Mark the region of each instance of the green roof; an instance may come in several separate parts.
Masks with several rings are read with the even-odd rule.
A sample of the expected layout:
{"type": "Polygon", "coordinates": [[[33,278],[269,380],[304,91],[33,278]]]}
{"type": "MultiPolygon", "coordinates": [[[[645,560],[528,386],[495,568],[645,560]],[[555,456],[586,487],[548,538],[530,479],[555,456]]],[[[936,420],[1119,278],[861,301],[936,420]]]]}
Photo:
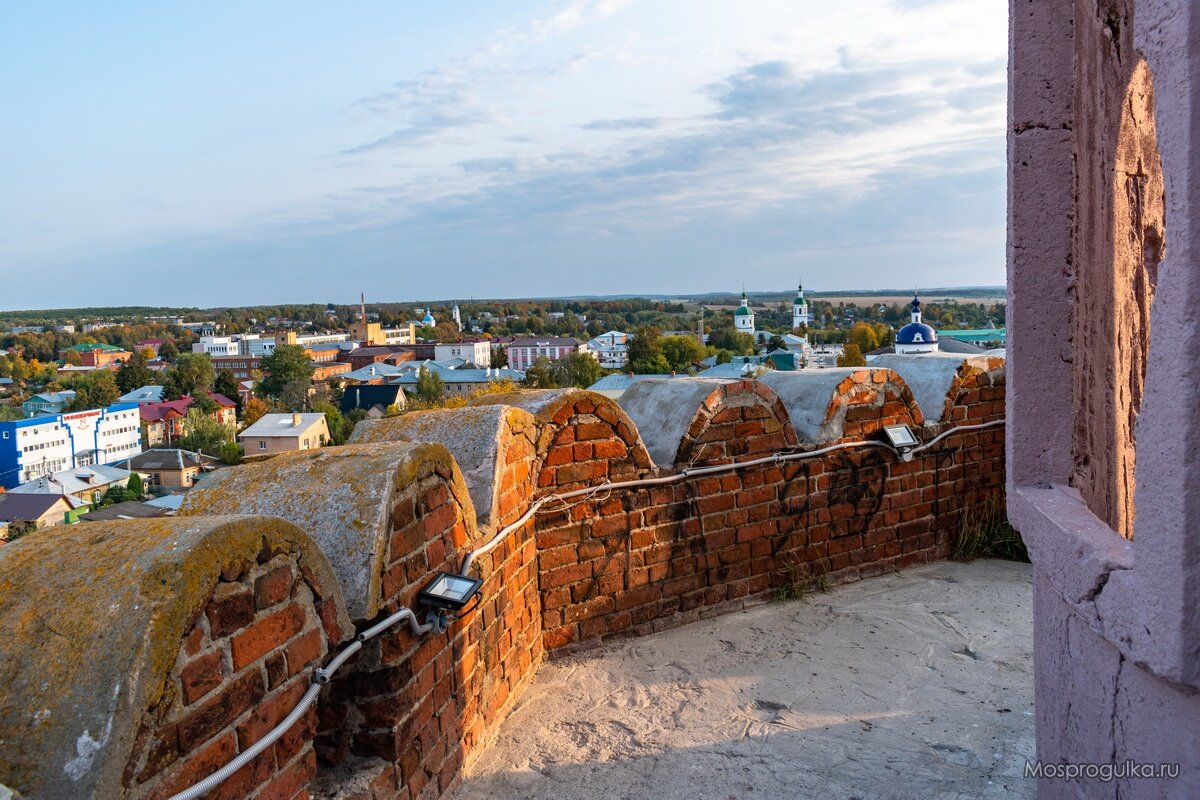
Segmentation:
{"type": "Polygon", "coordinates": [[[68,350],[83,352],[98,350],[109,351],[121,351],[120,347],[110,345],[101,343],[85,343],[73,345],[68,350]]]}
{"type": "Polygon", "coordinates": [[[938,330],[939,336],[943,338],[952,338],[960,341],[977,342],[1006,341],[1006,328],[993,328],[991,329],[938,330]]]}
{"type": "Polygon", "coordinates": [[[750,309],[744,306],[740,306],[735,312],[735,316],[749,315],[752,313],[750,309]]]}

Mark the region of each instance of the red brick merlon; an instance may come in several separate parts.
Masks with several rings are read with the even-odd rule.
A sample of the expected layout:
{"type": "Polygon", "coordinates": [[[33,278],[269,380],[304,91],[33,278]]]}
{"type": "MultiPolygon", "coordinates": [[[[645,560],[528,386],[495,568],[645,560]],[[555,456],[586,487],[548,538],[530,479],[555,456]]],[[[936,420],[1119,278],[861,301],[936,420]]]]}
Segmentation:
{"type": "MultiPolygon", "coordinates": [[[[96,522],[31,535],[3,548],[0,571],[0,738],[4,743],[0,780],[33,798],[168,797],[232,758],[289,712],[310,682],[311,671],[350,630],[331,567],[313,541],[298,527],[277,518],[216,516],[203,519],[163,519],[96,522]]],[[[310,776],[316,768],[311,744],[298,735],[270,746],[227,789],[249,798],[283,772],[310,776]]]]}
{"type": "Polygon", "coordinates": [[[409,606],[428,567],[410,574],[395,565],[398,559],[428,552],[428,563],[440,563],[449,555],[452,559],[478,543],[474,509],[460,470],[450,453],[441,444],[399,442],[363,444],[279,454],[268,460],[218,472],[187,495],[179,514],[193,517],[216,513],[274,514],[301,526],[312,535],[328,558],[337,577],[351,618],[357,621],[375,618],[391,600],[409,606]]]}
{"type": "Polygon", "coordinates": [[[597,393],[576,389],[526,391],[485,396],[474,401],[475,406],[506,405],[522,408],[532,414],[539,425],[535,468],[537,492],[543,494],[552,488],[560,491],[569,486],[576,488],[631,478],[654,466],[637,426],[625,411],[613,400],[597,393]]]}

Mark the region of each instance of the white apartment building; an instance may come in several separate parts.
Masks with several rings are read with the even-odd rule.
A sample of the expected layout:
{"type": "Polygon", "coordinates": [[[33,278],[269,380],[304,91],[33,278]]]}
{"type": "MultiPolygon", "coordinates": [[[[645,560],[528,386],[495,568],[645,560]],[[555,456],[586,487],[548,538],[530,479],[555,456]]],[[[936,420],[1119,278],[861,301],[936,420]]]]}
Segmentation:
{"type": "Polygon", "coordinates": [[[466,362],[480,368],[488,368],[491,363],[491,345],[489,340],[485,339],[450,343],[435,343],[435,361],[450,361],[456,358],[461,358],[466,362]]]}

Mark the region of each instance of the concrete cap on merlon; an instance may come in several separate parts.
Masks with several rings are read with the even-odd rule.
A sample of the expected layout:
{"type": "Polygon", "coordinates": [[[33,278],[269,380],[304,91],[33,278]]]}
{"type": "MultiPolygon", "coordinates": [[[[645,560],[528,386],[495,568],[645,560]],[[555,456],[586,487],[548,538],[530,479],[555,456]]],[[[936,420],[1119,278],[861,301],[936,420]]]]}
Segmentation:
{"type": "Polygon", "coordinates": [[[536,438],[534,417],[526,410],[509,406],[492,405],[422,411],[374,420],[363,420],[356,425],[348,444],[408,441],[436,442],[446,447],[459,466],[474,505],[480,527],[489,527],[496,522],[498,511],[495,507],[498,487],[502,482],[505,450],[514,436],[528,435],[531,441],[536,438]]]}
{"type": "Polygon", "coordinates": [[[210,598],[224,568],[255,560],[264,549],[295,554],[316,595],[336,603],[341,628],[350,630],[331,567],[312,540],[299,528],[278,518],[227,516],[106,521],[59,527],[35,533],[0,549],[0,712],[0,782],[36,798],[110,798],[123,796],[122,780],[142,714],[159,700],[188,628],[210,598]]]}
{"type": "Polygon", "coordinates": [[[676,378],[672,379],[651,379],[634,383],[617,401],[637,426],[648,451],[655,464],[662,466],[674,465],[681,442],[706,398],[722,386],[737,382],[736,380],[707,378],[676,378]]]}
{"type": "Polygon", "coordinates": [[[475,538],[474,510],[464,481],[452,456],[442,444],[396,442],[350,445],[278,454],[269,459],[213,473],[186,495],[179,514],[189,516],[223,513],[266,514],[282,517],[307,530],[328,559],[340,585],[350,617],[355,620],[373,619],[383,607],[382,576],[389,545],[393,494],[411,484],[427,465],[439,468],[451,490],[463,506],[469,541],[475,538]]]}
{"type": "Polygon", "coordinates": [[[814,370],[788,371],[769,371],[760,377],[760,381],[768,386],[779,396],[788,412],[799,441],[819,443],[838,438],[841,433],[831,429],[827,414],[836,393],[837,387],[847,378],[868,368],[860,367],[845,367],[814,370]]]}
{"type": "Polygon", "coordinates": [[[900,375],[911,391],[927,422],[937,422],[942,420],[945,414],[948,395],[964,365],[976,364],[985,372],[988,368],[989,357],[964,357],[960,354],[938,352],[918,355],[886,354],[877,357],[869,364],[873,368],[887,368],[900,375]]]}

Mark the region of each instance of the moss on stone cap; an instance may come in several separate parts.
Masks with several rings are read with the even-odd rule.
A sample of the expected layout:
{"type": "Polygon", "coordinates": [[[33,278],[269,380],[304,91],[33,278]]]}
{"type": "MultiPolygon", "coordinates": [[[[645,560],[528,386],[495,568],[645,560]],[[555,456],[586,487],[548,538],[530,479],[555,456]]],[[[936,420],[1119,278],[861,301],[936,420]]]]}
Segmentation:
{"type": "Polygon", "coordinates": [[[537,424],[533,416],[523,409],[501,405],[428,410],[374,420],[362,420],[355,428],[349,444],[407,441],[435,442],[444,445],[453,456],[461,471],[472,499],[480,528],[490,528],[497,517],[496,501],[504,464],[504,454],[513,437],[526,435],[531,442],[535,441],[537,424]]]}
{"type": "Polygon", "coordinates": [[[332,565],[352,620],[363,620],[375,617],[382,608],[382,572],[389,543],[392,496],[431,470],[439,472],[463,508],[469,543],[477,540],[473,506],[461,473],[451,454],[443,445],[432,443],[382,442],[284,453],[263,462],[248,464],[215,473],[186,495],[179,513],[188,517],[222,512],[277,515],[302,527],[311,535],[332,565]]]}
{"type": "Polygon", "coordinates": [[[337,603],[339,622],[349,630],[332,569],[312,540],[300,528],[275,517],[168,518],[95,522],[40,531],[0,549],[0,772],[0,781],[38,798],[108,798],[122,796],[120,783],[142,713],[159,699],[186,632],[206,604],[223,572],[254,561],[267,548],[273,553],[294,553],[317,595],[337,603]]]}

